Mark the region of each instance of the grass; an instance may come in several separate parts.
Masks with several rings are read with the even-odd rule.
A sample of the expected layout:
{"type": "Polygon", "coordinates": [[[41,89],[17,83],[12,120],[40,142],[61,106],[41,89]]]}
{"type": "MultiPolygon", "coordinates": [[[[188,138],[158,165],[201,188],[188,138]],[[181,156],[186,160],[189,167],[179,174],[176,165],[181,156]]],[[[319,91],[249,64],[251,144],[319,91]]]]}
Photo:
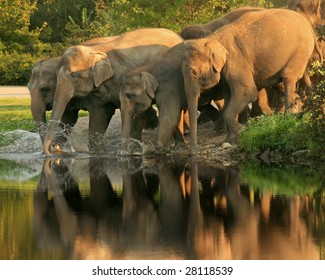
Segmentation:
{"type": "MultiPolygon", "coordinates": [[[[11,131],[19,129],[31,131],[35,130],[35,125],[32,116],[30,108],[30,98],[0,98],[0,121],[1,125],[0,128],[0,132],[4,132],[11,131]]],[[[79,117],[86,116],[89,114],[85,111],[79,111],[79,117]]],[[[46,115],[47,119],[51,118],[50,117],[51,113],[49,110],[46,115]]]]}
{"type": "Polygon", "coordinates": [[[0,121],[1,125],[0,128],[0,132],[5,132],[20,129],[29,131],[35,129],[34,123],[30,109],[30,98],[0,98],[0,121]]]}
{"type": "Polygon", "coordinates": [[[295,151],[313,148],[313,140],[311,137],[308,114],[304,114],[303,116],[291,115],[284,115],[262,116],[258,118],[250,120],[245,127],[241,134],[241,140],[240,145],[245,152],[249,154],[258,154],[263,152],[268,149],[273,150],[277,150],[289,154],[295,151]]]}
{"type": "MultiPolygon", "coordinates": [[[[31,113],[30,106],[30,98],[0,98],[0,146],[6,145],[16,139],[6,139],[2,134],[9,131],[20,130],[35,131],[36,127],[31,113]]],[[[86,116],[89,114],[84,111],[79,112],[79,116],[86,116]]],[[[50,119],[51,112],[46,112],[47,119],[50,119]]]]}

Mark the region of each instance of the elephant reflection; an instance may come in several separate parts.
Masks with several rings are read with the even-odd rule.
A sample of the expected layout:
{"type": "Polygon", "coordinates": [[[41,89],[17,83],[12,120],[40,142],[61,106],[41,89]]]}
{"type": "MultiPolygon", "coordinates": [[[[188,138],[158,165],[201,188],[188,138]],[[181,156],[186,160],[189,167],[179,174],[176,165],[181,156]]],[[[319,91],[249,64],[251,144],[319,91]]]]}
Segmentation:
{"type": "Polygon", "coordinates": [[[240,170],[236,167],[221,167],[215,164],[208,165],[199,163],[193,158],[184,160],[167,158],[146,160],[130,157],[122,162],[104,158],[81,159],[82,164],[76,159],[59,159],[45,160],[42,172],[34,198],[34,226],[38,243],[44,249],[51,248],[53,252],[62,250],[63,258],[84,259],[247,259],[319,259],[319,251],[301,215],[306,201],[299,197],[286,198],[266,193],[253,192],[241,182],[240,170]],[[71,172],[78,163],[89,180],[89,191],[79,184],[71,172]],[[108,175],[108,169],[120,167],[118,174],[122,179],[121,191],[108,175]]]}
{"type": "MultiPolygon", "coordinates": [[[[202,210],[198,193],[198,185],[202,180],[202,174],[206,176],[206,169],[196,171],[197,167],[196,162],[191,162],[192,183],[189,222],[189,233],[191,258],[198,259],[237,259],[241,260],[264,259],[320,259],[319,250],[314,242],[312,237],[300,215],[301,214],[301,197],[285,198],[268,194],[256,194],[257,200],[252,203],[252,198],[256,195],[250,192],[248,188],[241,183],[239,168],[231,167],[227,168],[223,178],[218,182],[215,175],[210,178],[215,186],[219,185],[213,195],[219,195],[219,200],[215,202],[215,216],[207,215],[202,210]],[[202,227],[203,223],[209,226],[202,227]]],[[[204,180],[208,182],[208,176],[204,180]]]]}
{"type": "Polygon", "coordinates": [[[85,161],[84,164],[88,164],[90,184],[90,195],[86,197],[81,196],[78,184],[71,174],[69,169],[71,162],[59,159],[44,160],[42,171],[37,189],[34,195],[34,226],[38,241],[43,246],[51,244],[51,247],[62,248],[70,255],[75,249],[77,243],[78,245],[81,239],[87,240],[98,233],[101,224],[97,221],[101,219],[109,212],[111,226],[114,226],[114,221],[121,220],[121,210],[115,205],[119,204],[118,198],[109,179],[105,173],[100,167],[104,164],[99,160],[94,160],[85,161]]]}
{"type": "Polygon", "coordinates": [[[90,191],[86,196],[80,194],[78,184],[70,173],[72,162],[68,160],[53,159],[44,161],[43,170],[34,198],[34,227],[38,236],[37,240],[43,239],[45,244],[52,243],[52,248],[62,248],[68,258],[83,259],[114,259],[147,258],[170,258],[170,251],[177,251],[177,258],[185,258],[180,256],[181,249],[178,241],[185,241],[186,228],[182,220],[185,216],[184,197],[181,177],[184,171],[185,162],[178,165],[153,164],[149,170],[140,168],[136,169],[131,166],[141,166],[141,162],[125,162],[118,165],[122,170],[121,175],[123,182],[122,195],[118,195],[107,175],[107,169],[110,161],[106,159],[94,159],[84,160],[83,166],[78,167],[84,171],[88,167],[90,191]],[[154,255],[155,250],[163,252],[159,256],[154,255]]]}

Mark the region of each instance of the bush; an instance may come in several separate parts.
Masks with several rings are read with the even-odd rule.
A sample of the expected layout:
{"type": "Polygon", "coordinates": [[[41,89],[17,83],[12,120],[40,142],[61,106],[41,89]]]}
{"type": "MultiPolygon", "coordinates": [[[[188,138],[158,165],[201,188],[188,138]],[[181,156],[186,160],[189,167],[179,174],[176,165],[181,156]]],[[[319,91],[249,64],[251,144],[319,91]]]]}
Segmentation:
{"type": "Polygon", "coordinates": [[[308,112],[309,116],[309,126],[317,147],[318,146],[325,151],[325,79],[324,81],[325,73],[325,65],[322,66],[318,63],[314,63],[311,73],[314,75],[318,75],[320,82],[316,86],[314,90],[308,94],[304,104],[304,108],[305,112],[308,112]]]}
{"type": "Polygon", "coordinates": [[[242,132],[240,145],[247,154],[259,154],[268,149],[273,150],[279,150],[288,154],[298,150],[307,149],[312,148],[312,141],[310,138],[309,118],[307,114],[299,118],[295,115],[284,115],[262,116],[254,119],[250,119],[245,128],[242,132]]]}

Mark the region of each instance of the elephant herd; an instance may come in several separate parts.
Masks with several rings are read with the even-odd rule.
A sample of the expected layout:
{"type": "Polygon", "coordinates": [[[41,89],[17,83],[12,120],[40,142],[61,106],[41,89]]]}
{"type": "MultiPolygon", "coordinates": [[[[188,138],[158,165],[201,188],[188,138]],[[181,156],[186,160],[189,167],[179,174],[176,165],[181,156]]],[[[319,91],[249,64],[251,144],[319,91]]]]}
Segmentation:
{"type": "Polygon", "coordinates": [[[279,9],[239,8],[207,24],[187,26],[180,34],[163,28],[147,28],[131,31],[119,36],[97,38],[69,48],[59,57],[42,60],[35,64],[28,86],[31,94],[31,109],[33,117],[39,128],[45,154],[50,155],[56,132],[61,124],[72,126],[76,123],[79,109],[87,110],[89,114],[89,145],[92,150],[96,150],[96,136],[104,134],[116,109],[121,109],[122,129],[122,139],[132,137],[140,140],[145,122],[157,117],[152,105],[157,106],[159,123],[157,142],[160,147],[167,147],[174,138],[175,144],[185,144],[182,126],[182,113],[189,112],[190,153],[195,155],[197,143],[197,123],[198,111],[203,111],[217,100],[224,99],[219,118],[215,122],[216,128],[225,127],[227,135],[226,142],[237,142],[241,126],[238,122],[238,116],[251,104],[258,104],[262,112],[268,114],[272,113],[268,100],[268,90],[274,88],[282,89],[285,99],[285,109],[289,112],[297,112],[297,82],[302,79],[308,89],[312,86],[308,73],[308,68],[313,57],[323,63],[324,42],[317,38],[313,28],[325,21],[325,0],[291,0],[286,7],[279,9]],[[53,110],[48,126],[44,126],[46,110],[53,110]]]}

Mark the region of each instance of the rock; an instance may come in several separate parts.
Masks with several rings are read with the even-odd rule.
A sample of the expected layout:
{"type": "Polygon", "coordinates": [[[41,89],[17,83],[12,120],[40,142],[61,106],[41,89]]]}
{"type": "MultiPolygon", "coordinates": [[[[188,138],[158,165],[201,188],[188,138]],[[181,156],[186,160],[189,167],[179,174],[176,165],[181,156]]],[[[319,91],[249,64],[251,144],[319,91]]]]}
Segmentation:
{"type": "Polygon", "coordinates": [[[231,143],[225,142],[223,143],[222,143],[221,147],[224,149],[232,148],[234,146],[230,144],[231,143]]]}

